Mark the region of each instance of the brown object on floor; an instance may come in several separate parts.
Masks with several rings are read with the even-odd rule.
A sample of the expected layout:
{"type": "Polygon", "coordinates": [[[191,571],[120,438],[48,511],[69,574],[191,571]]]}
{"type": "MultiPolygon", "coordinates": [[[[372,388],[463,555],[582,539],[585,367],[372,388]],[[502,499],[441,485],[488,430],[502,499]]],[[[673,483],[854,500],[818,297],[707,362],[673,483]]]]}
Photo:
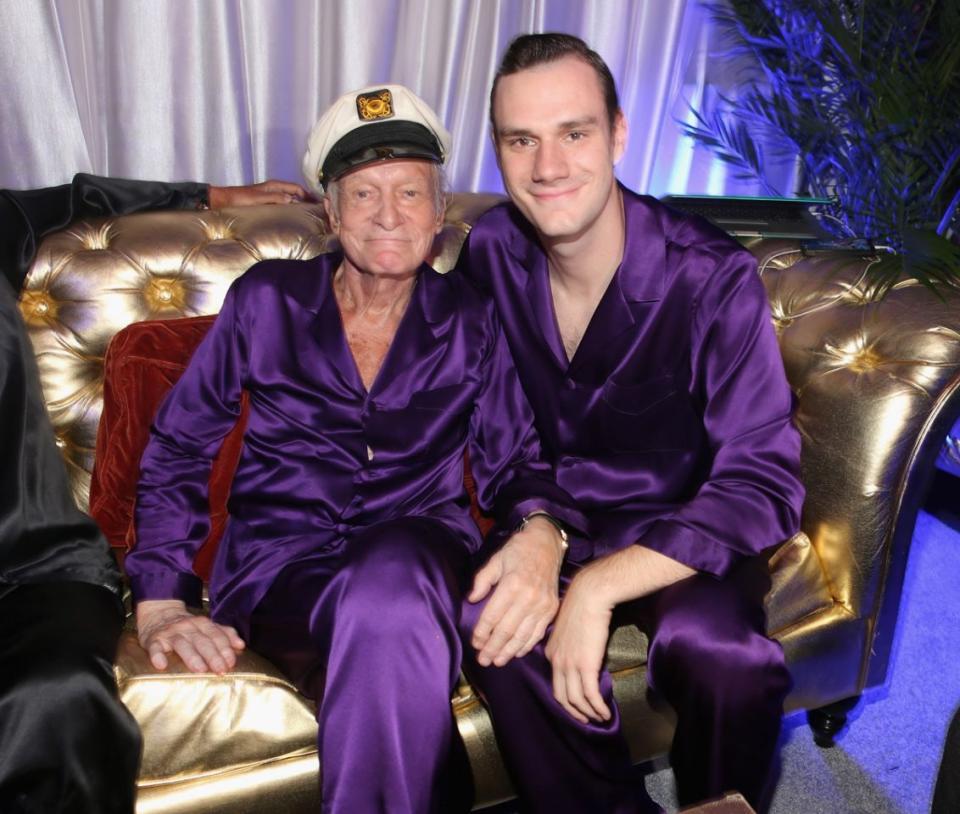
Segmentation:
{"type": "Polygon", "coordinates": [[[693,807],[681,809],[682,814],[757,814],[740,793],[726,793],[722,798],[704,802],[693,807]]]}

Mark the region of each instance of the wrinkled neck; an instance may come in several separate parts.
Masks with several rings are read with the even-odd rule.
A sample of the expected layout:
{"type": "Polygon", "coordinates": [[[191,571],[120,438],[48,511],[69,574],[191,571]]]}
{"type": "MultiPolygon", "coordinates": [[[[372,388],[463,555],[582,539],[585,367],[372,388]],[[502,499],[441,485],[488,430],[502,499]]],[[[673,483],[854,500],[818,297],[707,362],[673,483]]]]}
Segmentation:
{"type": "Polygon", "coordinates": [[[334,276],[333,285],[335,296],[341,312],[363,317],[373,322],[390,320],[401,317],[408,304],[418,276],[416,270],[405,276],[382,276],[360,271],[346,261],[338,269],[334,276]]]}

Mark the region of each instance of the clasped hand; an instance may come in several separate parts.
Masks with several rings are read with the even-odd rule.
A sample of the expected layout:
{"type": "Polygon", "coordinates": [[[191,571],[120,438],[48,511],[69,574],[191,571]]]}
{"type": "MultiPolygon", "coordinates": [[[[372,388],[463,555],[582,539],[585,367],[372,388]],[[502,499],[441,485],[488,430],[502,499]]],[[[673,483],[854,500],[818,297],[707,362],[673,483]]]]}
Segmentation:
{"type": "Polygon", "coordinates": [[[599,680],[609,636],[613,605],[602,600],[600,591],[590,584],[593,571],[586,565],[573,579],[568,587],[545,649],[545,654],[552,667],[552,683],[554,696],[569,714],[581,723],[609,721],[612,713],[601,695],[599,680]]]}
{"type": "Polygon", "coordinates": [[[591,587],[592,567],[587,565],[573,578],[561,605],[559,598],[559,573],[562,560],[558,531],[548,522],[534,518],[516,534],[477,572],[468,601],[478,602],[493,592],[474,629],[471,643],[478,652],[477,661],[483,666],[503,666],[512,659],[524,656],[543,638],[550,624],[555,623],[544,652],[552,667],[553,695],[569,714],[580,722],[610,720],[611,712],[601,694],[599,680],[608,639],[613,605],[601,599],[601,592],[591,587]]]}
{"type": "Polygon", "coordinates": [[[503,666],[512,658],[525,656],[543,637],[559,606],[558,584],[562,555],[562,543],[558,530],[548,521],[534,516],[498,550],[476,574],[468,600],[473,603],[481,601],[493,591],[474,628],[471,643],[478,652],[477,661],[483,666],[503,666]]]}

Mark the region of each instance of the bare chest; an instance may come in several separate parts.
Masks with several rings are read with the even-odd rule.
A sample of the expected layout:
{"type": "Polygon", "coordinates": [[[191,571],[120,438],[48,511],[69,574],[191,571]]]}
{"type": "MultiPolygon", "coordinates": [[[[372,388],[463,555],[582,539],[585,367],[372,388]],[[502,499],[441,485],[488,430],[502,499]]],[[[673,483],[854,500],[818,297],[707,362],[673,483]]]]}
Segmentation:
{"type": "Polygon", "coordinates": [[[366,390],[370,390],[380,370],[396,332],[400,319],[390,320],[388,324],[372,326],[363,324],[362,319],[343,316],[344,326],[347,343],[366,390]]]}
{"type": "Polygon", "coordinates": [[[597,305],[596,301],[573,298],[560,291],[553,290],[553,300],[555,313],[561,338],[568,361],[572,359],[578,348],[587,329],[597,305]]]}

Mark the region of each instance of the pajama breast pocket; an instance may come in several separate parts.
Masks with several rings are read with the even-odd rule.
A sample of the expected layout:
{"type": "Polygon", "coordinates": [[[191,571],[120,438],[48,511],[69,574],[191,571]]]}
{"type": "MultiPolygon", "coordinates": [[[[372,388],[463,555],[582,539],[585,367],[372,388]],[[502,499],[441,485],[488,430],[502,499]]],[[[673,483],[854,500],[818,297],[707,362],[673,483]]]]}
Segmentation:
{"type": "Polygon", "coordinates": [[[603,387],[600,405],[603,436],[612,451],[652,451],[684,448],[689,445],[688,435],[694,415],[687,393],[678,387],[675,377],[670,373],[634,383],[620,383],[609,379],[603,387]]]}
{"type": "Polygon", "coordinates": [[[472,389],[468,383],[458,383],[435,388],[420,390],[413,394],[406,405],[395,409],[383,408],[378,410],[378,429],[397,454],[420,456],[440,453],[453,445],[462,443],[467,434],[473,402],[472,389]]]}

